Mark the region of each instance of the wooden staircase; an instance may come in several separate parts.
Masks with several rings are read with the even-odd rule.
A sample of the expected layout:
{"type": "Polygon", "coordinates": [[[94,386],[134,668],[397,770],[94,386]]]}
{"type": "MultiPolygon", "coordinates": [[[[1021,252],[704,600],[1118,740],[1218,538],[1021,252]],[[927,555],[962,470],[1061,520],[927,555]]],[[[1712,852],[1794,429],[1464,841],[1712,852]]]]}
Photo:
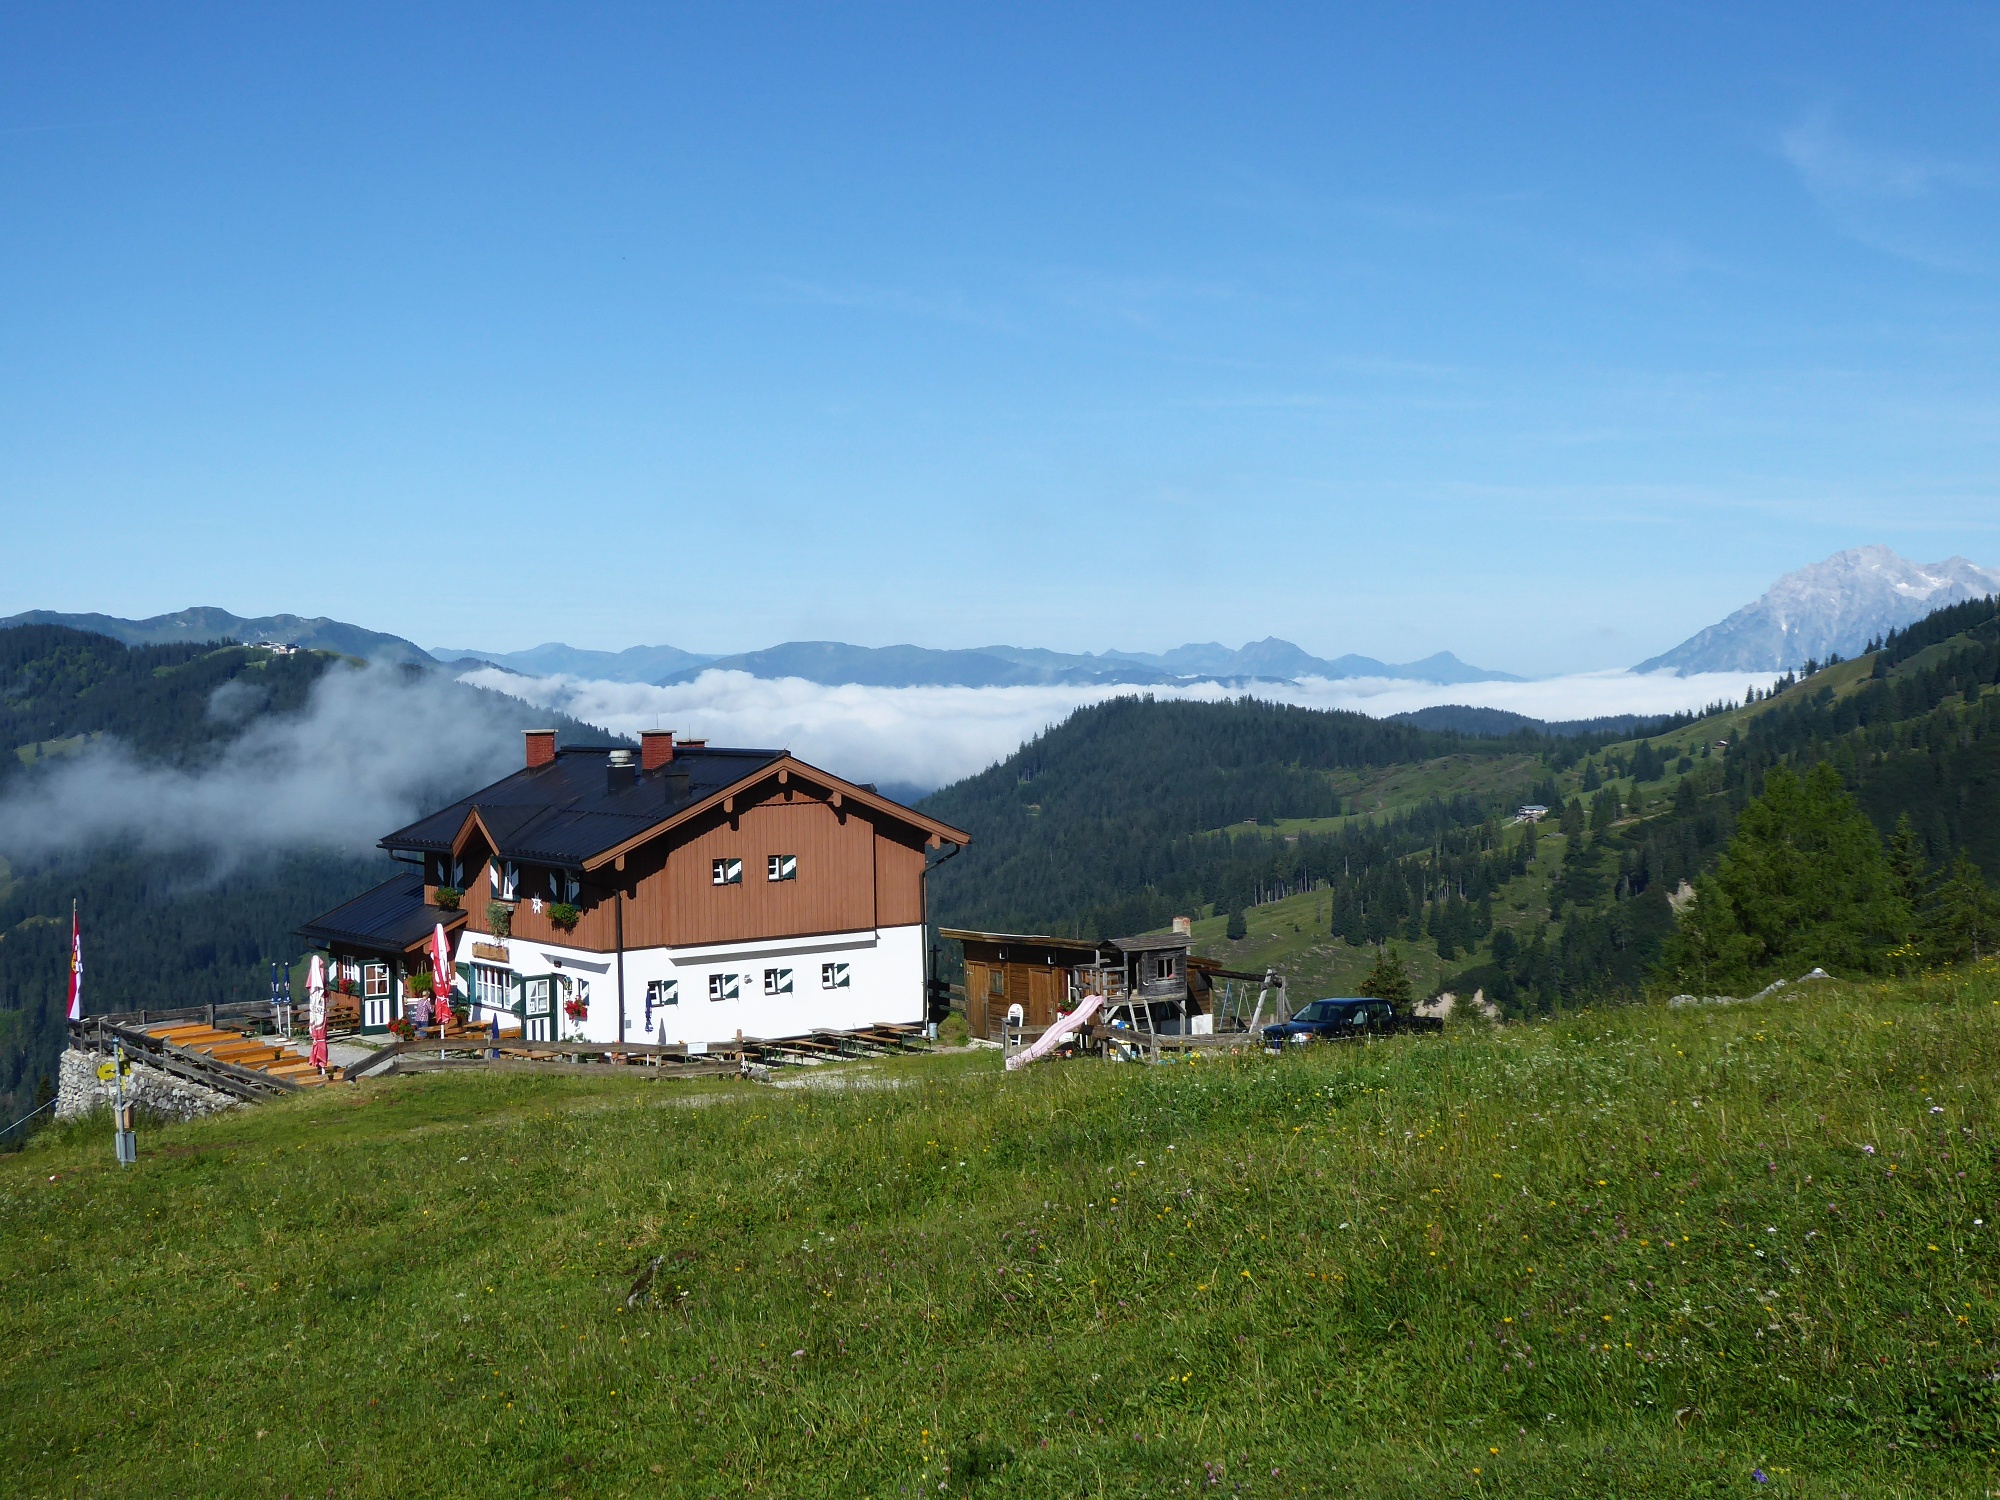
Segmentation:
{"type": "Polygon", "coordinates": [[[145,1027],[146,1034],[184,1051],[196,1053],[303,1087],[323,1086],[327,1080],[299,1053],[260,1038],[247,1037],[240,1032],[217,1029],[202,1022],[177,1022],[145,1027]]]}

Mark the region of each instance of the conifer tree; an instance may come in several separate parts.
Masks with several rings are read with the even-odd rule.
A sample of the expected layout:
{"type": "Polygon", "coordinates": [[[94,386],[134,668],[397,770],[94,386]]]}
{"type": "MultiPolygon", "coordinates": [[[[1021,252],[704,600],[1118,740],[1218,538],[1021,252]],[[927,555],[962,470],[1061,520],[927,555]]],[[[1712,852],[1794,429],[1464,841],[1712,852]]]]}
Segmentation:
{"type": "Polygon", "coordinates": [[[1362,996],[1387,1001],[1398,1015],[1406,1014],[1413,1003],[1414,988],[1407,969],[1398,949],[1392,945],[1379,950],[1375,964],[1357,987],[1357,993],[1362,996]]]}
{"type": "Polygon", "coordinates": [[[1684,910],[1662,954],[1661,971],[1672,981],[1710,991],[1758,985],[1773,977],[1792,977],[1813,965],[1851,974],[1882,970],[1887,953],[1908,933],[1912,918],[1874,829],[1846,789],[1837,769],[1822,761],[1803,780],[1787,766],[1772,768],[1762,794],[1744,809],[1735,835],[1713,873],[1696,881],[1696,900],[1684,910]]]}
{"type": "Polygon", "coordinates": [[[1573,839],[1581,835],[1585,827],[1585,815],[1580,799],[1572,798],[1563,806],[1560,821],[1561,831],[1565,837],[1573,839]]]}
{"type": "Polygon", "coordinates": [[[1591,804],[1590,825],[1593,832],[1602,832],[1608,829],[1617,818],[1620,810],[1620,799],[1615,788],[1606,786],[1600,789],[1591,804]]]}
{"type": "Polygon", "coordinates": [[[1921,904],[1925,880],[1926,862],[1922,845],[1906,812],[1901,814],[1890,840],[1887,856],[1891,873],[1899,893],[1914,911],[1921,904]]]}
{"type": "Polygon", "coordinates": [[[1945,876],[1934,889],[1924,917],[1923,939],[1926,957],[1941,963],[1975,962],[2000,950],[2000,897],[1989,887],[1976,864],[1961,851],[1945,876]]]}
{"type": "Polygon", "coordinates": [[[1231,912],[1228,916],[1225,933],[1227,939],[1231,941],[1241,941],[1247,937],[1247,923],[1245,913],[1239,909],[1231,912]]]}

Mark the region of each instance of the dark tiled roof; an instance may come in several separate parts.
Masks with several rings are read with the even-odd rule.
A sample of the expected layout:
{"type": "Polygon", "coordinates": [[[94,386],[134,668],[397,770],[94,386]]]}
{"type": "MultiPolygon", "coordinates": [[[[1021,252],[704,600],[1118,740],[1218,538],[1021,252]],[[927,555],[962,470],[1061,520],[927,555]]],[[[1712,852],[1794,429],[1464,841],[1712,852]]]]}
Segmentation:
{"type": "Polygon", "coordinates": [[[632,784],[614,790],[607,787],[608,748],[563,748],[550,765],[522,770],[381,840],[383,848],[431,853],[448,852],[469,811],[476,810],[505,858],[570,867],[643,833],[681,809],[717,793],[783,758],[782,749],[678,748],[669,767],[636,775],[632,784]]]}
{"type": "Polygon", "coordinates": [[[449,933],[465,920],[463,911],[448,912],[424,902],[422,872],[414,870],[405,872],[303,925],[296,934],[310,941],[399,954],[432,933],[437,924],[442,921],[449,933]]]}
{"type": "Polygon", "coordinates": [[[1144,936],[1108,939],[1109,945],[1125,953],[1145,952],[1170,949],[1182,949],[1191,947],[1193,940],[1190,936],[1175,934],[1156,934],[1144,936]]]}

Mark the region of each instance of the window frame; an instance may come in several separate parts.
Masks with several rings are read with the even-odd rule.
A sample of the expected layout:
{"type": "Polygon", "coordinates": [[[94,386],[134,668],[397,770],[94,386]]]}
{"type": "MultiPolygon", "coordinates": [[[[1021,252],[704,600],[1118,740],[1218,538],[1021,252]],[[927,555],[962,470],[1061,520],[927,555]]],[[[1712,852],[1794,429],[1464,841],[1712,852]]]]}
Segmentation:
{"type": "Polygon", "coordinates": [[[740,858],[718,857],[711,860],[712,878],[711,882],[714,887],[740,886],[742,882],[742,862],[740,858]]]}
{"type": "Polygon", "coordinates": [[[789,995],[794,993],[793,970],[788,967],[771,967],[763,970],[763,993],[767,996],[789,995]]]}
{"type": "Polygon", "coordinates": [[[826,961],[821,964],[822,976],[821,984],[823,990],[851,988],[851,966],[845,961],[826,961]]]}
{"type": "Polygon", "coordinates": [[[370,962],[363,965],[361,987],[364,998],[385,999],[391,995],[391,974],[389,965],[385,962],[370,962]]]}
{"type": "Polygon", "coordinates": [[[525,979],[523,987],[523,1012],[525,1016],[553,1016],[556,1008],[556,988],[553,975],[547,976],[532,976],[525,979]]]}
{"type": "Polygon", "coordinates": [[[797,880],[797,856],[790,854],[772,854],[767,856],[767,882],[775,883],[797,880]]]}
{"type": "Polygon", "coordinates": [[[731,972],[716,972],[708,975],[709,999],[712,1004],[740,1000],[740,974],[731,972]]]}

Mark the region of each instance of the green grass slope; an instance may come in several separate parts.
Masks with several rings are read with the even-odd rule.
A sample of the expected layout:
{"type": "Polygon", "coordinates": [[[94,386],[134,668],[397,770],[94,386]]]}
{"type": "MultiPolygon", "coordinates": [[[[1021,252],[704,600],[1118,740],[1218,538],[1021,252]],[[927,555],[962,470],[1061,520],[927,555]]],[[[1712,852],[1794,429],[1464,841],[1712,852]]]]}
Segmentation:
{"type": "MultiPolygon", "coordinates": [[[[1227,939],[1227,913],[1215,913],[1194,919],[1195,952],[1238,972],[1258,972],[1272,966],[1286,976],[1291,1005],[1324,996],[1350,995],[1375,962],[1378,950],[1371,944],[1354,945],[1327,932],[1330,892],[1318,889],[1245,908],[1246,937],[1234,941],[1227,939]]],[[[1528,872],[1502,886],[1493,904],[1494,929],[1510,928],[1524,944],[1535,928],[1548,921],[1550,886],[1560,870],[1566,842],[1559,833],[1545,832],[1528,872]]],[[[1419,997],[1431,996],[1467,967],[1469,958],[1463,953],[1449,962],[1440,958],[1435,940],[1400,935],[1391,940],[1406,964],[1419,997]]],[[[1519,840],[1518,829],[1508,831],[1509,840],[1519,840]]]]}
{"type": "Polygon", "coordinates": [[[793,1075],[805,1087],[456,1076],[387,1080],[142,1136],[140,1163],[120,1171],[100,1126],[54,1130],[0,1165],[0,1450],[12,1494],[40,1496],[813,1495],[1698,1495],[1749,1492],[1756,1467],[1776,1494],[1980,1495],[1997,1479],[1994,1076],[2000,1057],[2000,974],[1990,968],[1911,988],[1810,987],[1796,999],[1697,1011],[1631,1007],[1534,1025],[1179,1066],[1052,1064],[1010,1077],[990,1051],[793,1075]],[[628,1268],[664,1256],[652,1304],[623,1311],[628,1268]]]}

